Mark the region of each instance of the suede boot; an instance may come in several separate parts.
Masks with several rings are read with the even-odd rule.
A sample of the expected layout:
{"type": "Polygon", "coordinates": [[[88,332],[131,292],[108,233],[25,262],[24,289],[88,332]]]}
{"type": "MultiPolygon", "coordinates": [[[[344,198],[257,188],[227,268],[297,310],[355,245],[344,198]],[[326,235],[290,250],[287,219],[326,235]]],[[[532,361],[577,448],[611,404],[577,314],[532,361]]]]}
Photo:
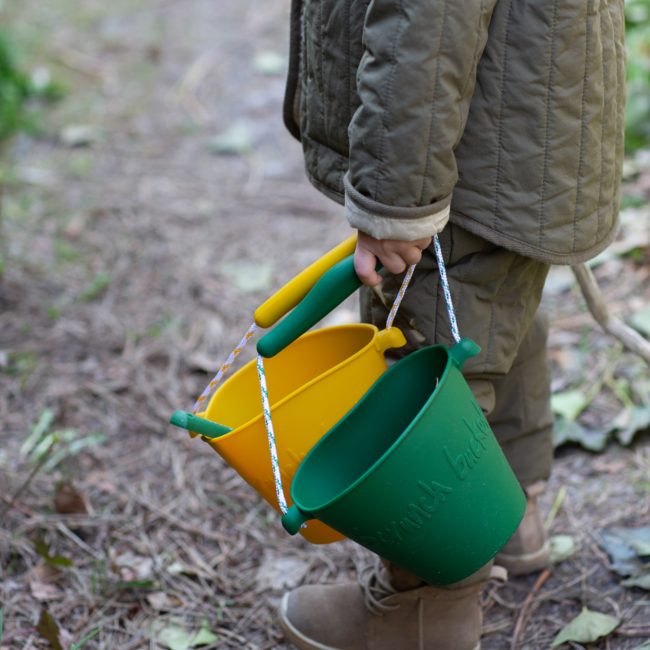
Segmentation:
{"type": "Polygon", "coordinates": [[[495,559],[497,564],[504,567],[513,575],[523,575],[542,570],[548,567],[550,558],[550,545],[538,505],[537,498],[545,489],[545,482],[537,482],[524,490],[527,497],[524,517],[520,525],[511,538],[497,555],[495,559]]]}
{"type": "Polygon", "coordinates": [[[481,593],[489,578],[505,583],[505,572],[499,567],[494,567],[490,576],[491,565],[461,583],[444,588],[429,586],[407,572],[390,565],[384,566],[379,563],[360,573],[358,584],[352,583],[337,585],[308,585],[285,594],[280,605],[279,621],[286,638],[300,650],[479,650],[482,623],[481,593]]]}

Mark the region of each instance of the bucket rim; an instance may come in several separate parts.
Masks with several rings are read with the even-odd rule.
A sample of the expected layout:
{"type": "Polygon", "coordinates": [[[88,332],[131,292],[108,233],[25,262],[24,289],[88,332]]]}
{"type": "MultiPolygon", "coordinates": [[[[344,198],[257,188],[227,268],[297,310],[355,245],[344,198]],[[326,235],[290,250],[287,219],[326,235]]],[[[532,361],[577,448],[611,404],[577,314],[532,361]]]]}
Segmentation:
{"type": "MultiPolygon", "coordinates": [[[[312,514],[327,509],[348,496],[352,492],[364,481],[372,475],[386,460],[392,451],[402,443],[421,419],[425,411],[436,399],[453,363],[449,347],[443,344],[437,344],[420,349],[401,359],[398,363],[414,358],[419,355],[430,353],[432,349],[443,349],[448,357],[445,368],[439,379],[438,384],[411,422],[376,462],[352,483],[337,495],[325,503],[315,507],[310,508],[302,506],[293,493],[299,479],[300,473],[303,469],[308,458],[334,429],[339,426],[360,403],[365,400],[375,384],[371,387],[356,405],[328,432],[316,443],[298,467],[293,478],[290,491],[290,495],[293,502],[301,511],[312,514]]],[[[387,376],[397,365],[396,363],[377,379],[376,384],[387,376]]]]}
{"type": "MultiPolygon", "coordinates": [[[[352,362],[367,352],[370,347],[375,344],[378,335],[381,330],[375,325],[366,323],[350,323],[350,324],[330,326],[311,331],[304,334],[291,344],[292,345],[304,338],[316,337],[334,330],[349,329],[373,330],[373,335],[367,344],[355,353],[296,389],[271,406],[271,414],[302,392],[315,385],[352,362]]],[[[260,413],[230,432],[217,438],[209,438],[200,434],[201,439],[214,447],[231,438],[263,419],[264,415],[261,409],[260,413]]],[[[202,413],[206,413],[213,401],[228,381],[224,381],[221,387],[217,388],[209,401],[208,406],[202,413]]],[[[242,372],[245,368],[257,365],[254,358],[237,372],[242,372]]],[[[238,373],[234,373],[229,379],[233,377],[238,373]]]]}

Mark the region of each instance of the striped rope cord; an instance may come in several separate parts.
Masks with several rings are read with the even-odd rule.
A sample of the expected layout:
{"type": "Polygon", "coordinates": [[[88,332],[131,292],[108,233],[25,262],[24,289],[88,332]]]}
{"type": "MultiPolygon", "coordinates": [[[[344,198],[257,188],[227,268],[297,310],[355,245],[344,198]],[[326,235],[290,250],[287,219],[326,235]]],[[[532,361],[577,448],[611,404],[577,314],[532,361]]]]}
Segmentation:
{"type": "Polygon", "coordinates": [[[193,408],[192,414],[196,415],[206,399],[210,396],[216,386],[221,380],[257,329],[259,327],[254,322],[243,338],[235,349],[230,355],[225,363],[198,399],[193,408]]]}
{"type": "Polygon", "coordinates": [[[258,354],[257,359],[257,366],[261,391],[264,417],[266,426],[271,457],[272,468],[275,481],[276,491],[279,506],[283,515],[287,512],[288,508],[284,494],[282,480],[279,465],[275,435],[273,426],[265,372],[262,356],[258,354]]]}
{"type": "Polygon", "coordinates": [[[439,240],[437,235],[435,235],[434,239],[436,255],[446,303],[451,325],[452,334],[456,342],[460,341],[460,336],[456,320],[447,276],[444,262],[439,240]]]}
{"type": "Polygon", "coordinates": [[[386,329],[388,330],[392,328],[394,320],[408,285],[413,275],[416,265],[414,264],[409,267],[396,298],[394,302],[386,322],[386,329]]]}

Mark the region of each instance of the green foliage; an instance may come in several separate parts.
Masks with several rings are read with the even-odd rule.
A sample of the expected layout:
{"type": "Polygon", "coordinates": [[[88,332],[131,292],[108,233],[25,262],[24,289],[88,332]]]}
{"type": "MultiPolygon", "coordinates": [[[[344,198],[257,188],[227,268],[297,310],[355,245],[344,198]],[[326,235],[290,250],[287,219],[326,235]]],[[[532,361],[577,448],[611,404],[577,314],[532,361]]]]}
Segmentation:
{"type": "Polygon", "coordinates": [[[37,129],[38,123],[34,110],[28,110],[28,101],[33,99],[52,100],[60,98],[65,92],[61,85],[51,81],[46,70],[36,71],[33,75],[29,76],[20,69],[16,61],[15,51],[8,33],[0,30],[0,141],[6,139],[18,131],[33,131],[37,129]]]}
{"type": "Polygon", "coordinates": [[[633,151],[649,144],[650,140],[650,0],[628,0],[625,4],[626,36],[627,52],[628,56],[627,69],[626,136],[625,138],[626,150],[633,151]]]}

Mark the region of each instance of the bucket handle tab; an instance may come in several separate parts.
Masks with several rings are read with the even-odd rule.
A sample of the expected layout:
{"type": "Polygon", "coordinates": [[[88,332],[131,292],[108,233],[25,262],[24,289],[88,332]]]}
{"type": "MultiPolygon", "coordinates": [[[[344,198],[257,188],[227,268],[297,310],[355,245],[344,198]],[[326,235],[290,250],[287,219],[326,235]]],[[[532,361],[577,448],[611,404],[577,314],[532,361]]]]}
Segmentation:
{"type": "Polygon", "coordinates": [[[464,364],[469,358],[477,355],[481,349],[473,340],[466,338],[461,339],[448,350],[453,363],[460,371],[464,364]]]}
{"type": "Polygon", "coordinates": [[[314,517],[301,511],[294,503],[282,517],[281,520],[282,525],[287,532],[291,535],[297,534],[303,525],[308,521],[314,519],[314,517]]]}

